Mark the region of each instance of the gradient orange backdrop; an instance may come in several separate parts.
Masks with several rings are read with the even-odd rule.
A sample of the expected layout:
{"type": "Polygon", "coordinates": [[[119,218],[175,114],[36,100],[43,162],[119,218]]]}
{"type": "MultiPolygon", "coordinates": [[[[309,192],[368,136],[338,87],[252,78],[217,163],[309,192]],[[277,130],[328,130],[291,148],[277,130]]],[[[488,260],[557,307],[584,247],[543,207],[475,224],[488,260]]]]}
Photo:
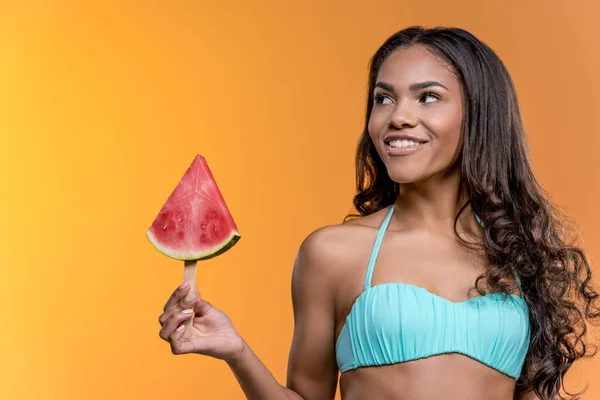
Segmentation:
{"type": "MultiPolygon", "coordinates": [[[[296,250],[305,236],[320,226],[340,222],[350,207],[354,188],[353,151],[363,123],[368,58],[390,34],[409,25],[453,25],[468,29],[495,49],[508,67],[516,83],[537,175],[557,203],[578,221],[591,262],[599,259],[600,235],[598,151],[600,142],[600,27],[598,2],[502,1],[253,1],[51,1],[0,2],[0,180],[1,262],[0,399],[243,399],[238,383],[223,362],[197,356],[173,356],[158,336],[158,317],[169,294],[183,280],[183,264],[162,256],[147,241],[143,234],[197,152],[205,156],[244,237],[231,251],[216,259],[200,263],[197,280],[204,297],[229,314],[244,337],[281,383],[285,383],[286,365],[293,326],[290,297],[290,277],[296,250]]],[[[600,399],[599,358],[581,363],[570,376],[569,384],[590,383],[587,399],[600,399]]]]}

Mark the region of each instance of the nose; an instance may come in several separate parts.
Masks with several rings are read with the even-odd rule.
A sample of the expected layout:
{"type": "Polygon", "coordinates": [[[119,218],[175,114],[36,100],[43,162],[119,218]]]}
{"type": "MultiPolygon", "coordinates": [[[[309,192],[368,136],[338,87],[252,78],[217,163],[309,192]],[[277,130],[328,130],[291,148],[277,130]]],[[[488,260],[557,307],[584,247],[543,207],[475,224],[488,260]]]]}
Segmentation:
{"type": "Polygon", "coordinates": [[[396,107],[390,117],[389,124],[391,128],[401,129],[407,127],[414,127],[417,122],[416,116],[407,104],[402,104],[402,102],[398,102],[396,107]]]}

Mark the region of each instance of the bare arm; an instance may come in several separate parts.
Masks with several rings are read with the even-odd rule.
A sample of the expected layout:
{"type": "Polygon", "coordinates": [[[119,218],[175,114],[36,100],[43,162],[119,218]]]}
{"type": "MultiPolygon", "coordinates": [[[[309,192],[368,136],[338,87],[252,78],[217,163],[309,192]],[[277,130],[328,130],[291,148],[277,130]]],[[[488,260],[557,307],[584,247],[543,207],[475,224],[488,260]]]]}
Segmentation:
{"type": "Polygon", "coordinates": [[[323,255],[326,247],[322,231],[317,231],[309,236],[300,247],[295,263],[292,281],[292,293],[295,327],[288,365],[287,387],[281,386],[247,345],[240,356],[228,363],[248,400],[334,400],[337,383],[337,369],[334,352],[334,317],[332,292],[331,287],[333,283],[323,255]]]}
{"type": "Polygon", "coordinates": [[[240,356],[234,360],[228,363],[248,400],[304,400],[302,396],[295,392],[282,386],[277,381],[262,362],[252,351],[247,345],[240,356]]]}
{"type": "Polygon", "coordinates": [[[296,259],[292,281],[292,293],[295,327],[288,366],[287,387],[301,394],[306,400],[334,400],[337,385],[338,371],[335,355],[335,312],[334,307],[335,263],[340,262],[339,257],[331,252],[331,235],[330,228],[323,228],[310,235],[303,243],[296,259]]]}

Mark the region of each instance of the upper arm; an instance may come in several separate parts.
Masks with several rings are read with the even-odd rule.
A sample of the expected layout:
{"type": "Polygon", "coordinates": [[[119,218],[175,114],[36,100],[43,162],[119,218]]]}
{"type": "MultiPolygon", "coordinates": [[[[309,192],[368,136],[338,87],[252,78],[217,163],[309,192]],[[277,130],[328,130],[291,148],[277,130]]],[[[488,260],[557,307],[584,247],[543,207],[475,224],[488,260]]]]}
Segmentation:
{"type": "Polygon", "coordinates": [[[308,236],[300,247],[294,265],[292,280],[292,299],[294,314],[294,332],[288,365],[287,386],[307,400],[334,400],[337,385],[338,371],[335,356],[335,341],[334,284],[333,267],[330,262],[331,255],[325,227],[308,236]]]}

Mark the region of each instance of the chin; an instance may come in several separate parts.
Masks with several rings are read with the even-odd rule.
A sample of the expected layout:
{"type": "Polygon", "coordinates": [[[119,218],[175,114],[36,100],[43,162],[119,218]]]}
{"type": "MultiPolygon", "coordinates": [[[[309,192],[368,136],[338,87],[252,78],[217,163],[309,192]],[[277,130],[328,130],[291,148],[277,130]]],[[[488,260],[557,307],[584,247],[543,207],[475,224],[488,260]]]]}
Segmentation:
{"type": "Polygon", "coordinates": [[[393,176],[391,175],[390,177],[393,182],[400,184],[406,184],[415,183],[421,181],[425,179],[424,177],[415,177],[403,175],[401,176],[393,176]]]}
{"type": "Polygon", "coordinates": [[[434,174],[422,170],[418,170],[410,168],[402,168],[401,171],[398,167],[398,169],[388,169],[388,174],[391,180],[397,183],[401,184],[405,184],[417,182],[424,180],[434,174]]]}

